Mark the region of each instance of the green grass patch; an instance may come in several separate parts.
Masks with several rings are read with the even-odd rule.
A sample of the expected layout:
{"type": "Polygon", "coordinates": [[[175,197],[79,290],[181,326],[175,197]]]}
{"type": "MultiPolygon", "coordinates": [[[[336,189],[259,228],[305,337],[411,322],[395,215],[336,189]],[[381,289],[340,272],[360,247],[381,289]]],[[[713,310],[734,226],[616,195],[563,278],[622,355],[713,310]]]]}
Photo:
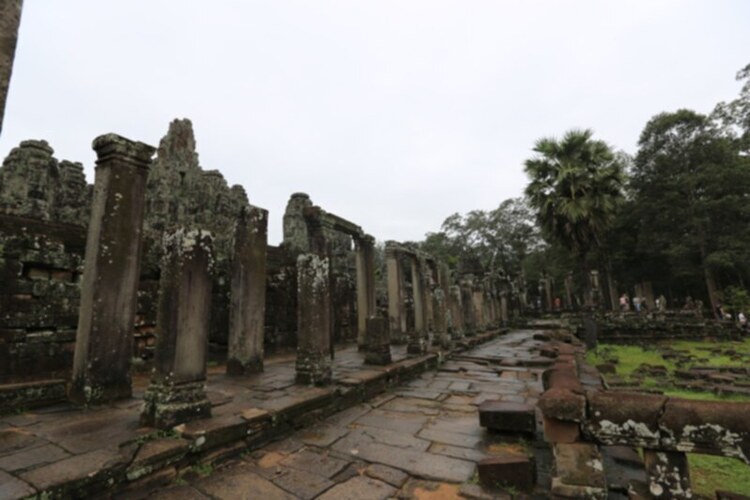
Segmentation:
{"type": "Polygon", "coordinates": [[[739,395],[718,395],[711,392],[699,391],[694,391],[672,388],[662,391],[665,395],[678,398],[694,400],[715,401],[742,402],[750,401],[750,397],[739,395]]]}
{"type": "Polygon", "coordinates": [[[688,460],[692,485],[694,493],[709,498],[715,498],[715,490],[721,490],[750,496],[750,466],[737,459],[705,455],[688,454],[688,460]]]}
{"type": "Polygon", "coordinates": [[[668,370],[673,371],[675,367],[674,363],[669,360],[664,360],[659,351],[652,349],[645,349],[639,346],[621,345],[607,345],[603,344],[595,349],[587,352],[587,363],[594,365],[605,363],[611,359],[617,359],[616,370],[617,374],[623,377],[627,378],[638,372],[641,365],[644,364],[665,366],[668,370]]]}

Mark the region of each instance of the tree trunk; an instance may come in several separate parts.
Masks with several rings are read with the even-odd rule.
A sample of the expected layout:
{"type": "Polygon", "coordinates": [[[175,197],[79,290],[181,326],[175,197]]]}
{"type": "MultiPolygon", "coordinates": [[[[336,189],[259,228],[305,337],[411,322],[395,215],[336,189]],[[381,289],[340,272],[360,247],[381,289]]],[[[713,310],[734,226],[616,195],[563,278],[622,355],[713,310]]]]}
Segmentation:
{"type": "Polygon", "coordinates": [[[619,309],[619,295],[614,283],[612,276],[612,267],[611,260],[607,258],[607,281],[609,293],[609,297],[612,311],[617,312],[619,309]]]}
{"type": "Polygon", "coordinates": [[[717,309],[718,303],[718,297],[715,280],[710,270],[704,264],[704,275],[708,293],[709,299],[711,306],[712,312],[715,318],[722,320],[719,313],[717,309]]]}

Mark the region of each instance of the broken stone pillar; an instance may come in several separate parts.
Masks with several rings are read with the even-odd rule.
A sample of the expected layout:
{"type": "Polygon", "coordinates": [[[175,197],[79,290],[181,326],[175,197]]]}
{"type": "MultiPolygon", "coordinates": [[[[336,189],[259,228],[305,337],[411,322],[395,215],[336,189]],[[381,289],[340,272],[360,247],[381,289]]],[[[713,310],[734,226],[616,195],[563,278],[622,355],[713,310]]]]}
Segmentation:
{"type": "Polygon", "coordinates": [[[328,258],[312,254],[300,254],[297,260],[298,288],[298,341],[296,365],[296,382],[314,385],[326,385],[332,381],[332,373],[330,355],[331,322],[330,262],[328,258]]]}
{"type": "Polygon", "coordinates": [[[395,343],[406,343],[405,335],[407,330],[406,320],[404,284],[403,270],[399,258],[399,253],[390,242],[387,242],[385,252],[386,260],[388,303],[388,311],[391,340],[395,343]]]}
{"type": "Polygon", "coordinates": [[[185,422],[211,416],[211,404],[205,393],[206,367],[212,286],[211,271],[213,264],[211,235],[207,231],[180,229],[163,237],[159,299],[157,309],[156,344],[153,373],[150,384],[144,395],[144,405],[141,415],[141,424],[166,429],[185,422]]]}
{"type": "Polygon", "coordinates": [[[144,196],[148,171],[155,148],[142,143],[131,141],[115,134],[106,134],[95,139],[92,145],[98,156],[96,168],[94,192],[85,253],[85,266],[81,286],[81,295],[72,380],[69,392],[70,399],[81,404],[90,404],[108,402],[131,396],[130,364],[133,351],[133,332],[136,309],[136,297],[140,268],[142,228],[145,202],[144,196]]]}
{"type": "Polygon", "coordinates": [[[376,313],[375,294],[375,273],[374,250],[374,240],[371,236],[367,235],[355,240],[356,247],[357,299],[358,327],[358,333],[357,340],[360,347],[364,347],[368,319],[376,313]]]}
{"type": "Polygon", "coordinates": [[[374,316],[366,319],[366,334],[364,348],[365,364],[384,365],[390,364],[392,360],[390,347],[389,322],[384,318],[374,316]]]}
{"type": "Polygon", "coordinates": [[[3,0],[0,4],[0,134],[2,130],[3,119],[11,76],[15,53],[22,8],[22,0],[3,0]]]}
{"type": "Polygon", "coordinates": [[[670,452],[644,449],[644,462],[649,479],[649,491],[654,498],[693,498],[691,487],[687,457],[684,452],[670,452]]]}
{"type": "Polygon", "coordinates": [[[268,212],[262,208],[253,207],[241,213],[235,230],[230,299],[228,356],[227,375],[241,375],[263,371],[266,283],[266,264],[268,212]]]}
{"type": "Polygon", "coordinates": [[[415,354],[419,355],[424,354],[427,350],[427,334],[425,318],[425,303],[423,278],[417,257],[412,257],[411,262],[411,267],[412,285],[415,323],[408,342],[407,351],[410,354],[415,354]]]}

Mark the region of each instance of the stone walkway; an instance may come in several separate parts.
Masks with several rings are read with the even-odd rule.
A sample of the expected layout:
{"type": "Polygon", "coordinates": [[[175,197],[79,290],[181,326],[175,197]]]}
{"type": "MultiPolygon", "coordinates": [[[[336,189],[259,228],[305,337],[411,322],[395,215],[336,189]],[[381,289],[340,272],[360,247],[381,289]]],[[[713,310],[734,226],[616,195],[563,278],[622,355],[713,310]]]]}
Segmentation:
{"type": "Polygon", "coordinates": [[[534,436],[519,437],[487,433],[479,424],[478,407],[486,399],[535,404],[542,390],[541,373],[552,361],[539,355],[539,347],[544,343],[534,339],[534,331],[515,331],[451,358],[436,371],[426,372],[419,377],[297,432],[286,438],[234,459],[217,469],[194,467],[180,476],[172,486],[152,492],[151,498],[188,500],[193,498],[238,499],[313,499],[458,498],[502,498],[507,495],[501,492],[483,493],[476,478],[476,464],[482,457],[511,453],[532,455],[536,457],[538,481],[537,492],[540,498],[547,498],[549,451],[543,446],[536,448],[534,436]]]}

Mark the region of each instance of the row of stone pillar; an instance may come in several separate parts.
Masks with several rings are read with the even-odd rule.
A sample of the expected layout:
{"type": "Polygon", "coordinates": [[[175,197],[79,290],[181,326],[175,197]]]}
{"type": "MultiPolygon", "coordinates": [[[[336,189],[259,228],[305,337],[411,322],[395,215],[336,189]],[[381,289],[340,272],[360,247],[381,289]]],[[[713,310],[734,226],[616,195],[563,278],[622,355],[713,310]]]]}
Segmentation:
{"type": "MultiPolygon", "coordinates": [[[[108,133],[95,139],[93,147],[97,154],[94,194],[86,251],[86,262],[81,287],[81,301],[72,381],[69,390],[70,399],[81,404],[109,402],[131,396],[130,362],[133,350],[133,322],[139,277],[146,180],[155,148],[108,133]]],[[[210,234],[204,231],[180,229],[164,237],[157,325],[157,341],[154,377],[146,397],[152,420],[159,421],[166,404],[175,412],[190,402],[191,411],[202,413],[206,407],[205,398],[199,397],[205,377],[205,358],[210,311],[212,254],[210,234]]],[[[228,373],[233,375],[262,371],[264,322],[267,231],[267,211],[253,207],[240,214],[236,229],[231,292],[228,373]]]]}
{"type": "MultiPolygon", "coordinates": [[[[132,330],[138,284],[146,180],[154,148],[110,133],[96,139],[92,145],[98,155],[92,211],[86,250],[86,262],[81,289],[81,304],[70,399],[83,404],[107,402],[131,396],[130,359],[133,348],[132,330]]],[[[459,285],[450,285],[448,268],[414,253],[404,252],[393,245],[386,246],[386,262],[388,271],[389,319],[376,317],[374,241],[369,235],[355,238],[357,252],[358,341],[368,363],[390,363],[391,332],[400,341],[406,340],[410,354],[422,354],[429,348],[429,331],[436,333],[436,341],[447,348],[453,339],[497,323],[503,312],[486,281],[463,280],[459,285]],[[409,258],[415,319],[413,329],[406,326],[404,273],[401,260],[409,258]]],[[[210,234],[197,228],[182,229],[164,235],[157,323],[157,340],[153,378],[145,396],[143,423],[163,427],[209,414],[211,409],[205,395],[207,336],[210,314],[212,251],[210,234]]],[[[229,375],[241,375],[263,370],[263,356],[267,230],[267,211],[253,207],[241,213],[236,226],[231,287],[229,350],[226,370],[229,375]]],[[[300,255],[297,262],[298,294],[298,348],[295,379],[301,383],[321,385],[331,382],[331,337],[332,323],[330,258],[323,252],[300,255]]]]}
{"type": "Polygon", "coordinates": [[[451,341],[464,335],[484,330],[508,319],[506,298],[493,292],[488,280],[476,281],[469,276],[456,285],[450,285],[450,276],[447,266],[427,259],[414,252],[404,249],[394,242],[387,242],[385,249],[387,280],[389,325],[394,342],[407,343],[407,352],[420,355],[427,349],[430,330],[435,333],[436,341],[445,347],[449,347],[451,341]],[[408,325],[406,310],[407,296],[404,261],[408,261],[411,278],[414,319],[413,325],[408,325]]]}

